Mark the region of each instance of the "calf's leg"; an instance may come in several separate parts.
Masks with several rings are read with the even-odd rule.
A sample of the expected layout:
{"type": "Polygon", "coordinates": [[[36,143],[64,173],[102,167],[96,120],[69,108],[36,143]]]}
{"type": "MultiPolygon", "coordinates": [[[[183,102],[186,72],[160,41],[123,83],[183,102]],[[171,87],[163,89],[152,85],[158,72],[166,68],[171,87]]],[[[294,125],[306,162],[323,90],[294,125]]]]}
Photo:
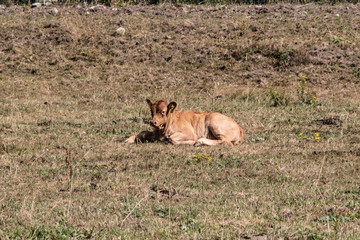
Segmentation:
{"type": "Polygon", "coordinates": [[[136,135],[134,135],[125,140],[125,143],[137,143],[152,142],[156,140],[157,136],[154,132],[148,131],[144,131],[136,135]]]}
{"type": "Polygon", "coordinates": [[[230,141],[223,139],[215,139],[201,138],[202,139],[198,139],[195,144],[197,146],[201,145],[205,145],[212,146],[221,144],[232,145],[233,145],[230,141]]]}
{"type": "Polygon", "coordinates": [[[226,116],[219,113],[210,113],[206,119],[206,126],[213,137],[210,138],[215,138],[215,140],[210,139],[202,140],[199,142],[206,145],[212,145],[223,144],[234,145],[239,144],[242,140],[244,136],[244,132],[242,128],[232,119],[226,116]]]}
{"type": "Polygon", "coordinates": [[[168,139],[171,144],[175,145],[182,144],[186,144],[191,145],[195,144],[196,140],[195,142],[196,137],[194,135],[192,138],[185,134],[181,133],[174,133],[176,134],[172,134],[168,139]]]}

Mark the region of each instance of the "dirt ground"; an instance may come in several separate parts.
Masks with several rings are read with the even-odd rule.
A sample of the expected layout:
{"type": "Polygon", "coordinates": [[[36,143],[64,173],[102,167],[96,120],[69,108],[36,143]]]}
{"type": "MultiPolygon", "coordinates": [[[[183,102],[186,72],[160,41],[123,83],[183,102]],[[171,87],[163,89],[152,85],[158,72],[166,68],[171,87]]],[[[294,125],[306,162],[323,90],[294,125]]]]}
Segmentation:
{"type": "Polygon", "coordinates": [[[185,5],[133,6],[92,10],[85,7],[56,7],[58,13],[54,13],[55,6],[42,8],[26,8],[15,6],[0,10],[2,15],[1,38],[1,63],[0,68],[2,76],[23,75],[45,76],[50,79],[63,74],[70,79],[81,78],[84,72],[95,72],[101,80],[116,78],[120,82],[130,82],[136,84],[154,84],[173,89],[182,84],[189,84],[207,88],[206,84],[218,81],[243,85],[263,86],[270,85],[288,86],[301,74],[311,76],[311,83],[326,88],[334,84],[342,86],[358,81],[359,70],[358,19],[359,5],[289,5],[249,6],[191,6],[185,5]],[[125,35],[115,34],[118,27],[124,27],[125,35]],[[130,75],[137,71],[143,72],[135,77],[130,75]],[[143,64],[148,66],[145,71],[143,64]]]}

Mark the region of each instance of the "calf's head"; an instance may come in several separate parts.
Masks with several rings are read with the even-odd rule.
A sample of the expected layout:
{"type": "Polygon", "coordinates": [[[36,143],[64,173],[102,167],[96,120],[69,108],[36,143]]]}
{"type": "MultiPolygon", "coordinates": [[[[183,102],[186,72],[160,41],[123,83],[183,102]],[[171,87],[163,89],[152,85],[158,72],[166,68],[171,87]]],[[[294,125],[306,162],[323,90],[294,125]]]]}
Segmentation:
{"type": "Polygon", "coordinates": [[[165,101],[161,100],[153,101],[149,99],[145,99],[150,107],[151,111],[152,119],[150,122],[150,125],[155,128],[159,129],[163,129],[165,126],[169,115],[173,112],[177,105],[174,101],[168,104],[165,101]]]}

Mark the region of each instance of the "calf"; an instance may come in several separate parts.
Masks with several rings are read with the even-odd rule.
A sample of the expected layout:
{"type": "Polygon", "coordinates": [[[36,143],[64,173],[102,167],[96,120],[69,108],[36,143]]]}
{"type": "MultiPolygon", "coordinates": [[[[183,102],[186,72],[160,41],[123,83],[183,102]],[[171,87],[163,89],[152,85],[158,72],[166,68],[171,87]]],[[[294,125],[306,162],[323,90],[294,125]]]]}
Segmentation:
{"type": "Polygon", "coordinates": [[[232,119],[222,114],[215,112],[205,112],[183,111],[174,110],[177,105],[175,101],[168,104],[165,101],[161,100],[154,101],[147,99],[147,102],[151,110],[152,119],[149,124],[154,128],[154,132],[144,131],[136,135],[130,137],[124,142],[131,143],[137,143],[149,141],[168,141],[174,145],[181,144],[210,145],[216,145],[220,144],[235,145],[241,143],[244,137],[244,130],[232,119]]]}

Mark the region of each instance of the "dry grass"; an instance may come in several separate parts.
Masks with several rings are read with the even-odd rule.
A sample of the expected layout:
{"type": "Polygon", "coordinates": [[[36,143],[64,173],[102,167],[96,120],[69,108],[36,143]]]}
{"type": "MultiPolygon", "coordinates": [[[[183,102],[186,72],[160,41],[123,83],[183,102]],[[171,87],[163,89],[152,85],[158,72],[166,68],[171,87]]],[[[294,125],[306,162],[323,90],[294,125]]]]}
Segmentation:
{"type": "Polygon", "coordinates": [[[359,147],[359,62],[358,5],[317,5],[229,6],[225,7],[160,5],[148,7],[133,6],[114,11],[97,12],[86,15],[84,11],[64,8],[55,16],[42,9],[27,9],[21,14],[17,8],[0,16],[0,239],[84,239],[146,238],[193,239],[222,239],[266,237],[270,239],[356,239],[360,238],[359,147]],[[150,117],[144,98],[176,100],[179,108],[206,111],[219,111],[235,119],[246,131],[246,139],[242,145],[235,147],[220,146],[216,147],[173,146],[162,143],[126,145],[121,142],[126,136],[150,128],[147,123],[150,117]],[[298,92],[300,75],[308,76],[305,89],[309,98],[318,97],[317,103],[303,101],[298,92]],[[269,88],[286,94],[287,103],[274,108],[269,88]],[[127,30],[124,36],[115,35],[115,30],[121,26],[127,30]]]}

